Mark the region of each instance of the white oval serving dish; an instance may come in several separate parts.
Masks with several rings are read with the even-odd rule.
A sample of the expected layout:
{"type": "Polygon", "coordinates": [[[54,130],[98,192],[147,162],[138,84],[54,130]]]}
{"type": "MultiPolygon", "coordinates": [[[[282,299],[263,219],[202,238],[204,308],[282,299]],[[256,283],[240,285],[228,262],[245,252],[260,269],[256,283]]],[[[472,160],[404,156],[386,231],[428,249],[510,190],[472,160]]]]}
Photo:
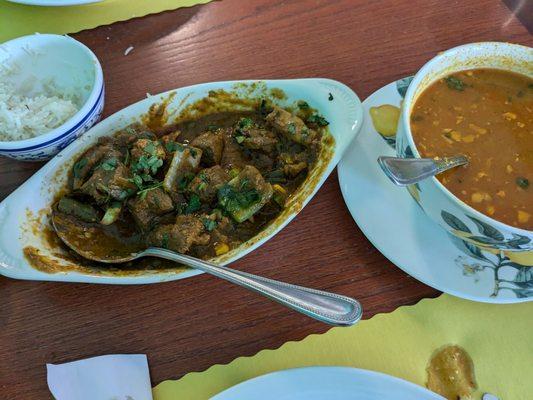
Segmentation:
{"type": "Polygon", "coordinates": [[[224,90],[235,93],[242,92],[243,97],[258,97],[254,90],[281,89],[287,98],[276,102],[282,106],[294,104],[297,100],[305,100],[330,122],[328,128],[335,142],[330,149],[329,157],[319,160],[284,212],[260,234],[213,261],[222,264],[228,264],[242,257],[264,243],[289,223],[314,195],[340,160],[344,152],[361,128],[363,115],[361,103],[356,94],[344,84],[333,80],[316,78],[312,79],[214,82],[195,85],[170,91],[144,99],[118,112],[99,123],[61,152],[0,204],[0,274],[13,278],[22,279],[118,284],[145,284],[180,279],[201,273],[194,270],[174,271],[150,270],[121,275],[74,270],[49,273],[34,269],[24,257],[23,248],[29,246],[39,249],[41,253],[59,263],[65,261],[54,256],[43,237],[42,230],[46,223],[47,213],[57,191],[65,185],[69,170],[76,156],[89,147],[100,137],[108,135],[127,126],[148,112],[151,105],[169,101],[167,111],[177,114],[186,106],[207,96],[211,90],[224,90]]]}

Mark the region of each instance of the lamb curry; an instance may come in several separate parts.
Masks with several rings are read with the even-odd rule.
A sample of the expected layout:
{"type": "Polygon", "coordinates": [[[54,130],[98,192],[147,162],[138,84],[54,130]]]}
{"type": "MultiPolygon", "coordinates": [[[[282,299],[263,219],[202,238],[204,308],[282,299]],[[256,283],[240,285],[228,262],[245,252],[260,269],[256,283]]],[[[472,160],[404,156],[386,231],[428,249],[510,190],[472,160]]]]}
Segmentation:
{"type": "Polygon", "coordinates": [[[98,247],[100,252],[113,252],[120,248],[140,249],[151,246],[164,248],[205,259],[224,254],[259,233],[282,212],[288,199],[304,181],[319,156],[321,139],[327,121],[308,107],[307,103],[300,101],[298,113],[294,113],[263,100],[254,111],[220,112],[154,129],[144,124],[135,124],[111,136],[102,138],[79,157],[72,167],[67,190],[54,204],[55,213],[84,232],[84,239],[88,246],[98,247]]]}

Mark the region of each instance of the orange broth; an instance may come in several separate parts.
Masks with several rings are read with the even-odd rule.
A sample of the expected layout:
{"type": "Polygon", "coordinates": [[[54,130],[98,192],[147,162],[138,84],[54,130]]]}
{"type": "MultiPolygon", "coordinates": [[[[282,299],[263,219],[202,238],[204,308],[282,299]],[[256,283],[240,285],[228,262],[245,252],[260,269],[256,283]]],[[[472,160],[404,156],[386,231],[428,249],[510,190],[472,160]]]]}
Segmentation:
{"type": "Polygon", "coordinates": [[[477,210],[503,223],[527,230],[533,230],[533,79],[517,73],[494,69],[473,69],[452,74],[435,82],[421,93],[411,111],[410,126],[418,150],[423,157],[439,157],[463,154],[469,158],[469,164],[446,172],[437,176],[441,183],[460,199],[477,210]]]}

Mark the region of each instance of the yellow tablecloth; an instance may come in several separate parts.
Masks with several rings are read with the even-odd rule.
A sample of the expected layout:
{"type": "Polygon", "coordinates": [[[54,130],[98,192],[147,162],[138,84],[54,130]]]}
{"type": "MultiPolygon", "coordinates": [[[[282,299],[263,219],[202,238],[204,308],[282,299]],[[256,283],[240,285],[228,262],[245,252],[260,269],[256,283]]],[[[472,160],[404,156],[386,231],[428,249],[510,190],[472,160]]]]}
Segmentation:
{"type": "Polygon", "coordinates": [[[72,33],[137,17],[141,17],[150,14],[209,2],[211,0],[105,0],[101,2],[77,6],[59,7],[46,7],[30,6],[12,3],[4,0],[0,0],[0,42],[36,32],[43,33],[55,33],[59,34],[72,33]]]}
{"type": "Polygon", "coordinates": [[[154,400],[206,399],[223,390],[245,380],[273,371],[297,367],[319,365],[350,366],[383,372],[421,385],[425,384],[427,363],[434,350],[446,344],[457,344],[466,349],[473,359],[479,391],[475,399],[479,399],[480,393],[487,392],[497,395],[502,400],[532,400],[533,388],[533,303],[498,305],[472,302],[445,295],[435,299],[426,299],[413,306],[402,307],[389,314],[381,314],[349,328],[335,328],[322,335],[312,335],[299,342],[288,342],[276,350],[264,350],[252,357],[239,358],[227,365],[216,365],[201,373],[191,373],[176,381],[165,381],[154,388],[154,400]]]}

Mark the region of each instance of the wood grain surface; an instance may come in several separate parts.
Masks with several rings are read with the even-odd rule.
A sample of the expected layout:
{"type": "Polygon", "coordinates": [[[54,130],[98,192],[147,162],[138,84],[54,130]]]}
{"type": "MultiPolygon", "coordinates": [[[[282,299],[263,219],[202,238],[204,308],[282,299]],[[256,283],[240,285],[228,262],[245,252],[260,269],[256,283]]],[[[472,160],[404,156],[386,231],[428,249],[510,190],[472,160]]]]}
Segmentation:
{"type": "MultiPolygon", "coordinates": [[[[273,0],[249,1],[226,0],[206,5],[159,14],[82,32],[73,36],[89,46],[98,56],[103,66],[106,85],[106,116],[150,94],[205,81],[258,78],[328,77],[342,81],[354,89],[362,99],[389,82],[412,73],[438,52],[459,44],[477,41],[497,40],[533,45],[532,35],[504,3],[492,0],[458,1],[424,0],[369,1],[273,0]],[[123,51],[132,45],[135,49],[126,57],[123,51]]],[[[166,379],[175,379],[191,371],[200,371],[216,363],[227,363],[239,356],[253,355],[261,349],[278,347],[286,341],[302,339],[311,333],[324,332],[329,328],[245,290],[205,275],[163,284],[126,287],[16,281],[0,277],[0,399],[50,399],[46,383],[45,362],[59,363],[107,353],[144,353],[148,355],[154,385],[166,379]]],[[[416,281],[387,261],[368,241],[354,223],[343,202],[335,172],[316,196],[293,222],[261,248],[237,262],[233,267],[273,278],[357,297],[365,307],[364,319],[422,299],[437,296],[439,292],[416,281]]],[[[41,166],[0,159],[0,199],[4,198],[41,166]]]]}

